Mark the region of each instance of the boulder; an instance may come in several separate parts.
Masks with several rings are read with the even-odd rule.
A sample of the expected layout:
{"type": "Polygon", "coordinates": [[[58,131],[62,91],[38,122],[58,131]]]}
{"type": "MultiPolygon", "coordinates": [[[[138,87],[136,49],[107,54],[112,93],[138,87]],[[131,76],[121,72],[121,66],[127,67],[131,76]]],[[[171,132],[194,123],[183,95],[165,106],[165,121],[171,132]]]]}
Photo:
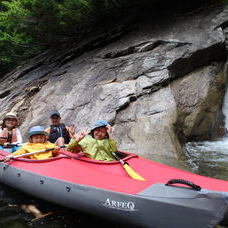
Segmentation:
{"type": "Polygon", "coordinates": [[[211,139],[216,122],[217,116],[219,116],[222,106],[223,98],[225,91],[226,73],[225,75],[223,71],[224,65],[219,64],[215,64],[210,66],[200,68],[194,72],[187,75],[186,76],[175,81],[171,85],[172,90],[177,106],[178,118],[176,122],[176,130],[178,133],[179,137],[182,141],[199,140],[206,140],[211,139]]]}

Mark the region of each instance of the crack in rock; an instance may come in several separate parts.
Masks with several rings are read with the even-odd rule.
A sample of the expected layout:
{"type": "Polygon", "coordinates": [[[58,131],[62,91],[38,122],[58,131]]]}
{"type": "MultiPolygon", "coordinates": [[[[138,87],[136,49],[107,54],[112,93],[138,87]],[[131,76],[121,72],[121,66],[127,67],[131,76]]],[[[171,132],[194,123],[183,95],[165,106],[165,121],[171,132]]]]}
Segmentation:
{"type": "Polygon", "coordinates": [[[160,45],[171,44],[176,47],[185,46],[183,45],[188,45],[191,43],[183,42],[174,41],[156,40],[153,40],[144,42],[141,43],[121,50],[119,50],[113,51],[105,54],[102,58],[107,59],[116,58],[133,54],[138,53],[146,52],[151,51],[160,46],[160,45]]]}

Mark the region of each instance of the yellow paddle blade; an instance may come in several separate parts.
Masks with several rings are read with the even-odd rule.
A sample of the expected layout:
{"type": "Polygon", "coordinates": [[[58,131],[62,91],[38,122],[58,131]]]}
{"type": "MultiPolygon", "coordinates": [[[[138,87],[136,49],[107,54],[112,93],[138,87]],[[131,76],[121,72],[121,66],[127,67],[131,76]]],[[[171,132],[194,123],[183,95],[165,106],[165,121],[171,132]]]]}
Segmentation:
{"type": "Polygon", "coordinates": [[[129,175],[131,177],[134,179],[141,180],[142,181],[146,181],[146,180],[132,169],[128,164],[124,164],[123,166],[126,171],[129,175]]]}

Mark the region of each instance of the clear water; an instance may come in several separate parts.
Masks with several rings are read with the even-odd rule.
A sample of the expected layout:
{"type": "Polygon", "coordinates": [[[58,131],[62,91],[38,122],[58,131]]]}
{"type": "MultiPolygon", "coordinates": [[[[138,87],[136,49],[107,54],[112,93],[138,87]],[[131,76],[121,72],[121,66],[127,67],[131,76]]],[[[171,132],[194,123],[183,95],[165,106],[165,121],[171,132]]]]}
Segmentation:
{"type": "Polygon", "coordinates": [[[3,228],[64,228],[87,227],[96,227],[94,226],[115,228],[120,227],[127,227],[122,225],[112,224],[111,222],[103,220],[90,216],[81,213],[74,210],[72,210],[38,199],[32,197],[15,190],[4,185],[0,185],[0,227],[3,228]],[[28,204],[33,204],[37,206],[42,212],[53,212],[53,214],[43,219],[37,220],[34,222],[30,221],[35,217],[31,214],[28,214],[21,209],[21,205],[25,203],[28,204]]]}

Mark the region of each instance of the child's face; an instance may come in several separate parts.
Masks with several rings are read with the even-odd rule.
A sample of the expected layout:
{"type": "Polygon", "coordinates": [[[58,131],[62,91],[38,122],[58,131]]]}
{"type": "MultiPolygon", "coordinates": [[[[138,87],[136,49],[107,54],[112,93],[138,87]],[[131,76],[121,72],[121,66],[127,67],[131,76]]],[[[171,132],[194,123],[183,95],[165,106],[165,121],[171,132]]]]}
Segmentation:
{"type": "Polygon", "coordinates": [[[58,116],[55,115],[51,117],[51,123],[54,125],[59,125],[61,120],[62,119],[58,116]]]}
{"type": "Polygon", "coordinates": [[[96,139],[100,140],[105,138],[107,134],[107,130],[106,127],[99,127],[101,128],[96,128],[93,133],[95,139],[96,139]]]}
{"type": "Polygon", "coordinates": [[[14,128],[17,124],[17,120],[13,118],[9,118],[5,120],[5,124],[7,128],[14,128]]]}
{"type": "Polygon", "coordinates": [[[46,136],[44,135],[35,135],[31,136],[31,142],[34,143],[42,143],[46,142],[46,136]]]}

